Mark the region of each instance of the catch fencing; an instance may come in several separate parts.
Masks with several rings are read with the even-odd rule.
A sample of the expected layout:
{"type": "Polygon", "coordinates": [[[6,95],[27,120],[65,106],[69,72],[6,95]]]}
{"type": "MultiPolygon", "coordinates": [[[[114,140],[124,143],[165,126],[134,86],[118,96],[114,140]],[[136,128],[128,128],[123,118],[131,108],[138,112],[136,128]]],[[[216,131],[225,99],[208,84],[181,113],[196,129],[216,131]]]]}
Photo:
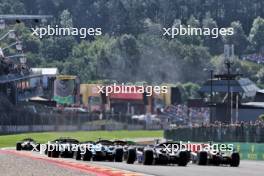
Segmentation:
{"type": "Polygon", "coordinates": [[[172,129],[165,130],[164,135],[166,139],[170,139],[180,141],[184,141],[203,142],[207,141],[222,142],[237,142],[258,143],[264,143],[264,127],[263,123],[258,125],[237,125],[231,126],[233,125],[221,126],[216,126],[204,127],[206,126],[187,128],[189,127],[184,127],[172,129]]]}
{"type": "Polygon", "coordinates": [[[159,130],[165,128],[162,124],[158,123],[148,123],[140,121],[136,119],[132,119],[131,116],[124,115],[108,114],[101,116],[98,114],[76,113],[55,113],[51,114],[43,113],[44,114],[38,113],[40,114],[22,114],[19,116],[14,116],[13,118],[0,116],[0,135],[6,134],[10,134],[30,132],[36,132],[59,131],[76,131],[81,130],[85,131],[102,130],[159,130]]]}

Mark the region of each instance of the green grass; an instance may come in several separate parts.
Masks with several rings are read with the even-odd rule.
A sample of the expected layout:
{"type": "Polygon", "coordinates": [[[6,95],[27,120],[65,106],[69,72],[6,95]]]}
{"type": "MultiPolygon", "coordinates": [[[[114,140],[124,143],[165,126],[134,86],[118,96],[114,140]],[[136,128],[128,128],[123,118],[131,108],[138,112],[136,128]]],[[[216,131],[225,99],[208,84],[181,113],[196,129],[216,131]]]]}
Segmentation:
{"type": "Polygon", "coordinates": [[[147,131],[143,130],[133,131],[122,130],[120,131],[87,131],[65,132],[51,132],[31,133],[27,133],[11,135],[6,135],[0,136],[0,148],[5,147],[10,147],[15,146],[16,142],[25,138],[30,138],[28,137],[35,139],[37,142],[44,143],[50,140],[53,140],[57,138],[64,137],[69,137],[77,139],[81,141],[92,140],[97,140],[98,138],[107,139],[123,139],[127,138],[128,139],[137,138],[152,137],[156,138],[161,137],[163,137],[163,131],[147,131]]]}

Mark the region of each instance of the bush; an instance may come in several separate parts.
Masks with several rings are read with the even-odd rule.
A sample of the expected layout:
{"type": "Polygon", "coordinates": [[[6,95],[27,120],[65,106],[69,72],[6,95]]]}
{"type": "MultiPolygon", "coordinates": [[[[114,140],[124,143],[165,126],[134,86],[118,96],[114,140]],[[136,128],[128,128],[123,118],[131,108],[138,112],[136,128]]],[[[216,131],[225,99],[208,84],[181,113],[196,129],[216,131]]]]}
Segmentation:
{"type": "Polygon", "coordinates": [[[260,120],[263,121],[264,121],[264,114],[261,114],[259,117],[260,120]]]}

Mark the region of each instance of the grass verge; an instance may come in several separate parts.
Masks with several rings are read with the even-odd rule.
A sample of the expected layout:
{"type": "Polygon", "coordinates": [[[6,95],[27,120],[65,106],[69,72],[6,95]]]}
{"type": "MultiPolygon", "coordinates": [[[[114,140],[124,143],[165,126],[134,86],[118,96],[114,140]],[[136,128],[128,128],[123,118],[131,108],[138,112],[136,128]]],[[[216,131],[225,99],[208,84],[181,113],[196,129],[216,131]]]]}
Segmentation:
{"type": "Polygon", "coordinates": [[[35,139],[37,142],[44,143],[50,140],[53,140],[57,138],[64,137],[68,137],[77,139],[81,141],[93,140],[97,140],[98,138],[107,139],[125,139],[142,138],[146,138],[150,137],[157,138],[163,137],[163,131],[159,130],[160,131],[155,131],[147,130],[149,131],[142,130],[134,131],[122,130],[120,131],[87,131],[65,132],[51,132],[31,133],[27,133],[11,135],[6,135],[0,136],[0,148],[5,147],[10,147],[15,146],[16,142],[25,138],[30,138],[28,137],[35,139]]]}

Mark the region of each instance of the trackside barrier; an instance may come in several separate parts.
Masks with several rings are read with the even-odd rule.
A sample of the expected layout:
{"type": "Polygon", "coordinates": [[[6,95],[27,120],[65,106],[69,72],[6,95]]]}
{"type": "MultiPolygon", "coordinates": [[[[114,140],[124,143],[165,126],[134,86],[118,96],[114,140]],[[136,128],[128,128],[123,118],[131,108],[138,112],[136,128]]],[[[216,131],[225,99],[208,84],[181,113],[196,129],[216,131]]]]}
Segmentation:
{"type": "Polygon", "coordinates": [[[74,125],[18,125],[20,126],[10,125],[0,126],[0,135],[9,134],[23,133],[30,132],[39,132],[58,131],[76,131],[80,130],[85,131],[107,130],[111,131],[114,130],[161,130],[160,126],[146,126],[148,127],[141,125],[132,125],[114,124],[98,125],[92,124],[94,125],[80,125],[82,126],[74,125]]]}
{"type": "Polygon", "coordinates": [[[264,133],[263,128],[254,126],[252,127],[243,127],[245,128],[237,127],[220,127],[222,128],[217,127],[205,128],[206,127],[190,128],[179,128],[167,130],[164,131],[164,137],[169,140],[180,141],[189,141],[195,143],[208,143],[208,141],[212,141],[216,143],[223,143],[234,144],[234,149],[240,152],[241,159],[250,160],[264,160],[264,133]]]}
{"type": "Polygon", "coordinates": [[[57,130],[60,131],[77,131],[78,130],[78,126],[74,125],[59,125],[61,126],[57,126],[57,130]]]}
{"type": "Polygon", "coordinates": [[[144,129],[144,126],[142,125],[127,125],[127,127],[124,127],[128,130],[140,130],[144,129]]]}
{"type": "Polygon", "coordinates": [[[80,130],[87,131],[92,131],[101,130],[101,125],[92,125],[86,126],[88,125],[82,125],[80,129],[80,130]]]}
{"type": "Polygon", "coordinates": [[[33,125],[35,126],[31,126],[31,130],[32,132],[47,131],[55,131],[56,130],[54,125],[33,125]]]}
{"type": "Polygon", "coordinates": [[[253,126],[224,126],[202,127],[192,127],[194,128],[186,127],[176,128],[172,129],[168,129],[164,131],[164,137],[167,139],[177,140],[188,141],[201,142],[205,141],[226,142],[258,143],[264,143],[264,127],[262,126],[255,126],[251,125],[253,126]]]}
{"type": "Polygon", "coordinates": [[[240,155],[241,159],[250,160],[264,160],[264,145],[262,142],[261,144],[257,143],[234,143],[234,146],[236,150],[240,152],[240,155]]]}

